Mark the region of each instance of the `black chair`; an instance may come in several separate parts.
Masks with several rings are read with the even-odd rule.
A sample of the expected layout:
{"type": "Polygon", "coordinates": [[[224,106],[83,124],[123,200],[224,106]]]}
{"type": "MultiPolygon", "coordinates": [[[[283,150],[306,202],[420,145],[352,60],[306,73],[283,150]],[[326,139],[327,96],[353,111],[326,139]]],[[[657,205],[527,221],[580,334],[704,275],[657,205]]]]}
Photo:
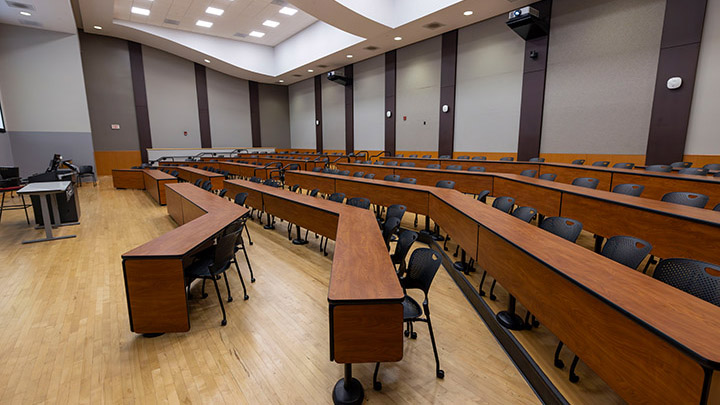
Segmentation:
{"type": "Polygon", "coordinates": [[[207,191],[212,191],[212,184],[210,180],[208,180],[204,182],[203,183],[201,187],[201,188],[207,191]]]}
{"type": "Polygon", "coordinates": [[[519,207],[512,212],[512,216],[513,216],[522,220],[529,223],[537,216],[537,211],[534,207],[522,206],[524,207],[519,207]]]}
{"type": "Polygon", "coordinates": [[[478,161],[482,161],[487,160],[487,157],[483,156],[475,156],[471,158],[471,160],[478,161]]]}
{"type": "Polygon", "coordinates": [[[89,165],[84,165],[79,167],[78,176],[78,184],[81,184],[84,177],[90,177],[94,180],[93,181],[95,187],[97,184],[97,178],[95,172],[94,174],[93,166],[89,165]]]}
{"type": "Polygon", "coordinates": [[[553,173],[544,173],[537,177],[540,179],[550,181],[555,181],[557,175],[553,173]]]}
{"type": "Polygon", "coordinates": [[[608,167],[610,163],[609,161],[597,161],[593,163],[592,162],[592,166],[601,167],[608,167]]]}
{"type": "MultiPolygon", "coordinates": [[[[644,240],[638,238],[627,236],[613,236],[607,240],[600,254],[614,261],[636,270],[652,249],[652,245],[644,240]]],[[[572,362],[569,372],[569,380],[574,383],[580,380],[575,371],[579,358],[576,354],[572,362]]],[[[564,368],[564,363],[559,357],[564,343],[560,341],[556,349],[554,357],[554,364],[556,368],[564,368]]]]}
{"type": "Polygon", "coordinates": [[[309,196],[313,197],[317,197],[318,193],[319,193],[319,189],[316,188],[311,190],[308,193],[309,196]]]}
{"type": "Polygon", "coordinates": [[[695,260],[678,258],[668,258],[660,261],[653,274],[653,278],[710,303],[720,307],[720,275],[720,266],[713,264],[695,260]]]}
{"type": "Polygon", "coordinates": [[[583,225],[578,221],[569,218],[561,217],[547,217],[541,222],[540,228],[559,236],[571,242],[575,243],[582,230],[583,225]]]}
{"type": "Polygon", "coordinates": [[[396,157],[404,157],[404,154],[398,154],[396,155],[394,156],[396,157]]]}
{"type": "Polygon", "coordinates": [[[178,171],[174,170],[170,173],[170,174],[175,177],[178,177],[179,173],[178,171]]]}
{"type": "Polygon", "coordinates": [[[194,185],[198,187],[202,187],[203,180],[200,178],[195,181],[194,185]]]}
{"type": "Polygon", "coordinates": [[[469,160],[470,158],[469,156],[463,155],[464,156],[459,156],[455,159],[462,160],[469,160]]]}
{"type": "Polygon", "coordinates": [[[345,176],[349,176],[350,175],[350,171],[348,170],[342,170],[337,173],[339,175],[345,176]]]}
{"type": "Polygon", "coordinates": [[[716,171],[720,170],[720,163],[713,163],[711,164],[707,164],[702,167],[706,169],[709,171],[716,171]]]}
{"type": "Polygon", "coordinates": [[[221,197],[225,197],[226,194],[228,190],[226,189],[222,189],[218,192],[218,196],[221,197]]]}
{"type": "MultiPolygon", "coordinates": [[[[406,206],[399,204],[393,204],[388,207],[385,219],[386,222],[390,217],[395,217],[399,218],[401,222],[404,215],[407,209],[406,206]]],[[[380,229],[384,229],[384,222],[380,224],[380,229]]],[[[381,221],[381,217],[378,217],[378,221],[381,221]]],[[[417,220],[417,213],[416,215],[416,222],[417,220]]]]}
{"type": "Polygon", "coordinates": [[[294,185],[289,188],[289,191],[293,192],[297,192],[298,189],[300,189],[300,184],[296,184],[294,185]]]}
{"type": "Polygon", "coordinates": [[[523,170],[520,174],[522,176],[530,177],[534,178],[536,175],[537,174],[537,170],[529,169],[525,169],[527,170],[523,170]]]}
{"type": "Polygon", "coordinates": [[[708,173],[708,169],[704,168],[694,168],[690,167],[692,168],[685,168],[680,170],[678,174],[684,174],[693,175],[706,176],[708,173]]]}
{"type": "Polygon", "coordinates": [[[635,165],[634,163],[629,163],[629,162],[627,163],[616,163],[611,167],[616,168],[629,169],[633,169],[635,165]]]}
{"type": "Polygon", "coordinates": [[[485,167],[479,166],[472,166],[467,169],[467,170],[473,172],[484,172],[486,171],[485,167]]]}
{"type": "Polygon", "coordinates": [[[662,201],[683,205],[700,208],[704,208],[708,202],[709,197],[705,195],[697,193],[683,192],[672,192],[664,194],[660,201],[662,201]]]}
{"type": "Polygon", "coordinates": [[[250,178],[249,181],[252,182],[260,184],[264,181],[261,178],[253,176],[253,177],[250,178]]]}
{"type": "Polygon", "coordinates": [[[482,190],[476,197],[476,199],[481,202],[486,203],[486,198],[489,196],[490,192],[489,190],[482,190]]]}
{"type": "Polygon", "coordinates": [[[361,197],[352,197],[354,198],[349,198],[346,203],[348,205],[354,206],[360,208],[369,209],[371,203],[369,199],[361,197]]]}
{"type": "MultiPolygon", "coordinates": [[[[332,193],[328,198],[329,201],[337,202],[342,204],[345,199],[345,194],[336,192],[337,193],[332,193]]],[[[320,249],[323,253],[326,257],[327,255],[327,244],[329,239],[323,236],[321,236],[320,245],[320,249]],[[324,246],[323,243],[323,238],[324,240],[324,246]]]]}
{"type": "Polygon", "coordinates": [[[423,155],[422,158],[430,158],[433,156],[429,155],[425,154],[427,155],[423,155]]]}
{"type": "Polygon", "coordinates": [[[451,156],[449,155],[441,155],[440,154],[439,159],[451,159],[451,156]]]}
{"type": "Polygon", "coordinates": [[[324,169],[321,167],[317,166],[312,169],[312,172],[320,172],[324,169]]]}
{"type": "MultiPolygon", "coordinates": [[[[422,306],[406,293],[403,302],[403,320],[406,324],[405,336],[413,339],[417,339],[417,334],[414,330],[414,322],[425,322],[427,323],[436,363],[436,378],[444,378],[444,372],[440,367],[438,352],[431,321],[428,300],[428,294],[433,280],[441,264],[442,260],[441,255],[432,249],[428,248],[419,248],[414,251],[410,258],[405,276],[400,279],[400,283],[405,291],[412,289],[418,289],[424,292],[424,298],[422,306]]],[[[377,379],[380,363],[377,363],[375,369],[373,377],[373,386],[375,390],[381,390],[382,385],[377,379]]]]}
{"type": "Polygon", "coordinates": [[[419,156],[416,154],[413,154],[409,155],[409,158],[416,158],[419,156]]]}
{"type": "Polygon", "coordinates": [[[404,230],[399,234],[397,243],[393,253],[391,256],[391,260],[396,267],[396,271],[399,277],[404,276],[407,268],[406,261],[406,257],[410,250],[413,244],[418,238],[418,233],[410,230],[404,230]]]}
{"type": "Polygon", "coordinates": [[[384,161],[380,160],[376,161],[372,164],[377,165],[384,165],[385,163],[384,161]]]}
{"type": "Polygon", "coordinates": [[[515,204],[515,199],[511,197],[504,196],[500,196],[495,199],[492,204],[492,207],[509,214],[512,210],[515,204]]]}
{"type": "Polygon", "coordinates": [[[583,178],[577,178],[573,180],[572,185],[588,188],[595,189],[597,189],[599,183],[598,179],[586,177],[581,177],[583,178]]]}
{"type": "Polygon", "coordinates": [[[277,188],[282,188],[282,184],[278,181],[273,179],[267,179],[261,183],[264,185],[265,185],[277,188]]]}
{"type": "Polygon", "coordinates": [[[675,162],[670,164],[670,166],[674,168],[688,168],[692,166],[692,162],[675,162]]]}
{"type": "Polygon", "coordinates": [[[427,165],[427,168],[432,169],[440,169],[441,167],[441,165],[439,164],[431,164],[427,165]]]}
{"type": "Polygon", "coordinates": [[[353,173],[353,177],[363,178],[362,177],[366,174],[364,172],[360,171],[353,173]]]}
{"type": "Polygon", "coordinates": [[[387,181],[396,182],[400,181],[401,176],[392,174],[388,174],[390,175],[386,175],[383,180],[387,181]]]}
{"type": "Polygon", "coordinates": [[[390,242],[393,235],[399,230],[401,219],[397,217],[388,217],[383,225],[382,232],[383,237],[387,249],[390,250],[390,242]]]}
{"type": "Polygon", "coordinates": [[[409,178],[403,178],[399,181],[400,183],[411,184],[416,184],[417,182],[418,181],[414,178],[411,178],[407,177],[409,178]]]}
{"type": "Polygon", "coordinates": [[[647,171],[654,172],[670,172],[672,171],[672,167],[668,165],[648,165],[650,166],[646,166],[645,170],[647,171]]]}
{"type": "Polygon", "coordinates": [[[388,163],[387,161],[387,166],[397,166],[398,164],[398,162],[396,161],[389,161],[388,163]]]}
{"type": "Polygon", "coordinates": [[[585,163],[585,159],[576,159],[572,161],[571,164],[579,165],[583,165],[585,163]]]}
{"type": "Polygon", "coordinates": [[[716,205],[713,209],[713,211],[720,211],[720,203],[716,205]]]}
{"type": "Polygon", "coordinates": [[[446,170],[462,170],[462,166],[460,165],[448,165],[446,168],[446,170]]]}
{"type": "Polygon", "coordinates": [[[454,189],[455,185],[455,182],[451,180],[439,180],[435,185],[435,187],[449,189],[454,189]]]}
{"type": "Polygon", "coordinates": [[[645,187],[643,185],[633,184],[628,183],[626,184],[619,184],[613,188],[612,192],[622,194],[639,197],[643,192],[645,187]]]}
{"type": "Polygon", "coordinates": [[[529,162],[545,162],[545,158],[538,157],[534,157],[529,160],[529,162]]]}
{"type": "Polygon", "coordinates": [[[401,162],[400,165],[402,167],[415,167],[415,163],[413,162],[401,162]]]}
{"type": "Polygon", "coordinates": [[[502,157],[501,156],[500,161],[514,161],[514,157],[502,157]]]}
{"type": "Polygon", "coordinates": [[[373,173],[369,173],[365,174],[364,178],[369,179],[373,179],[375,178],[375,174],[373,173]]]}
{"type": "Polygon", "coordinates": [[[720,177],[720,172],[719,172],[717,173],[712,177],[720,177]]]}
{"type": "MultiPolygon", "coordinates": [[[[234,203],[241,206],[244,206],[247,198],[248,197],[248,193],[242,192],[237,194],[236,194],[234,199],[234,203]]],[[[248,227],[245,224],[244,228],[248,237],[248,243],[253,246],[253,243],[250,236],[248,227]]],[[[251,211],[246,215],[250,218],[252,218],[252,213],[254,209],[251,208],[251,211]]],[[[254,282],[254,278],[252,278],[251,282],[254,282]]]]}

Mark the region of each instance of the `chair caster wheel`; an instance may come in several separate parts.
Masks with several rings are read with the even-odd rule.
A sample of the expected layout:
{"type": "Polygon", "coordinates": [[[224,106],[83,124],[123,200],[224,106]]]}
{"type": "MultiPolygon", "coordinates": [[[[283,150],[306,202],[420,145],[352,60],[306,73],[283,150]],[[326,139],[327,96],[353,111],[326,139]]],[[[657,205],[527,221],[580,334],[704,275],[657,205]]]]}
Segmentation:
{"type": "Polygon", "coordinates": [[[437,378],[444,379],[445,374],[444,371],[445,370],[438,370],[436,374],[437,376],[437,378]]]}
{"type": "Polygon", "coordinates": [[[245,294],[244,299],[246,302],[249,298],[249,296],[247,295],[246,296],[245,294]]]}
{"type": "Polygon", "coordinates": [[[206,293],[202,294],[201,298],[205,299],[206,297],[207,299],[208,295],[209,294],[206,293]]]}
{"type": "Polygon", "coordinates": [[[253,283],[257,280],[255,278],[251,278],[251,283],[253,283]]]}
{"type": "Polygon", "coordinates": [[[382,383],[378,381],[376,382],[374,382],[373,387],[374,390],[377,391],[381,391],[382,389],[382,383]]]}
{"type": "Polygon", "coordinates": [[[405,330],[404,332],[404,336],[407,337],[409,337],[410,333],[408,330],[405,330]]]}
{"type": "Polygon", "coordinates": [[[227,319],[226,321],[225,319],[221,321],[221,325],[224,326],[228,325],[227,324],[227,319]]]}
{"type": "Polygon", "coordinates": [[[491,295],[490,296],[490,300],[495,301],[497,297],[495,297],[497,296],[493,294],[491,295]]]}
{"type": "Polygon", "coordinates": [[[564,368],[564,362],[561,360],[559,359],[554,361],[554,365],[555,367],[560,369],[564,368]]]}
{"type": "Polygon", "coordinates": [[[535,320],[536,321],[531,322],[532,327],[538,328],[540,325],[539,321],[535,320]]]}
{"type": "Polygon", "coordinates": [[[569,377],[569,381],[573,383],[577,383],[579,380],[579,376],[575,375],[570,375],[569,377]]]}
{"type": "Polygon", "coordinates": [[[251,245],[255,244],[253,242],[249,242],[249,245],[253,246],[251,245]]]}
{"type": "Polygon", "coordinates": [[[233,300],[232,296],[231,298],[230,296],[227,301],[228,302],[232,302],[233,300]]]}
{"type": "Polygon", "coordinates": [[[483,290],[479,290],[479,295],[481,296],[485,296],[486,294],[483,290]]]}
{"type": "Polygon", "coordinates": [[[446,247],[444,247],[444,251],[448,251],[450,250],[446,247]]]}
{"type": "Polygon", "coordinates": [[[417,334],[416,332],[412,332],[411,335],[411,339],[417,339],[417,334]]]}

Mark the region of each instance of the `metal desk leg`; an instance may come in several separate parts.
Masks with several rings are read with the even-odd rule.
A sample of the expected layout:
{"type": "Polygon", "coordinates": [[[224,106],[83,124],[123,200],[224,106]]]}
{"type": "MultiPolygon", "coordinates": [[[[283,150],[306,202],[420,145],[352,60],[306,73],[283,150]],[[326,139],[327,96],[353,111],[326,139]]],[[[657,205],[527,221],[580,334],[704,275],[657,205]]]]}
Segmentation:
{"type": "MultiPolygon", "coordinates": [[[[44,227],[46,236],[46,238],[24,241],[23,240],[22,244],[27,244],[31,243],[55,240],[62,239],[75,238],[77,235],[72,235],[56,237],[53,236],[52,231],[53,224],[51,222],[47,200],[44,195],[40,195],[41,211],[42,211],[44,227]]],[[[57,224],[60,222],[59,211],[57,205],[56,195],[52,195],[51,199],[53,206],[53,212],[55,216],[57,224]]]]}

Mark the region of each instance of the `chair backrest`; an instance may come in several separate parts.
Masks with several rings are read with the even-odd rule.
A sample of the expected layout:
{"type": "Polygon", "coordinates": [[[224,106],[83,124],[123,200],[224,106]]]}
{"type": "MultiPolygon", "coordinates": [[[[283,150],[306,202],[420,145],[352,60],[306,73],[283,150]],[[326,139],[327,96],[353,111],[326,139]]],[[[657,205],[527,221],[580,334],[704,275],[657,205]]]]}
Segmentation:
{"type": "Polygon", "coordinates": [[[702,167],[706,169],[709,171],[715,171],[720,170],[720,163],[710,163],[712,164],[707,164],[702,167]]]}
{"type": "Polygon", "coordinates": [[[640,196],[644,190],[645,187],[642,185],[626,183],[627,184],[621,184],[617,185],[613,188],[612,192],[622,194],[633,196],[640,196]]]}
{"type": "Polygon", "coordinates": [[[397,244],[394,252],[391,256],[393,263],[399,263],[398,275],[403,276],[405,272],[406,268],[405,260],[407,255],[413,244],[418,238],[418,233],[410,230],[403,230],[399,235],[397,244]]]}
{"type": "Polygon", "coordinates": [[[485,167],[481,166],[472,166],[468,168],[468,171],[475,172],[484,172],[486,171],[485,167]]]}
{"type": "Polygon", "coordinates": [[[457,159],[468,160],[470,159],[470,157],[465,155],[461,156],[458,156],[457,159]]]}
{"type": "Polygon", "coordinates": [[[258,183],[262,183],[262,179],[258,177],[257,177],[254,176],[249,179],[250,182],[258,183]]]}
{"type": "Polygon", "coordinates": [[[650,165],[645,167],[646,172],[647,171],[654,172],[670,172],[672,171],[672,167],[668,165],[650,165]]]}
{"type": "Polygon", "coordinates": [[[433,156],[429,155],[423,155],[422,158],[430,158],[433,156]]]}
{"type": "Polygon", "coordinates": [[[386,219],[389,218],[394,217],[399,218],[402,222],[402,219],[407,209],[405,205],[399,204],[395,204],[391,205],[387,208],[386,219]]]}
{"type": "Polygon", "coordinates": [[[449,159],[452,157],[449,155],[441,155],[440,154],[439,159],[449,159]]]}
{"type": "Polygon", "coordinates": [[[592,162],[592,166],[603,167],[608,167],[610,163],[609,161],[597,161],[593,163],[592,162]]]}
{"type": "Polygon", "coordinates": [[[207,191],[210,191],[212,189],[212,185],[211,181],[207,180],[202,184],[202,188],[207,191]]]}
{"type": "Polygon", "coordinates": [[[218,192],[218,196],[220,197],[224,197],[226,194],[228,190],[226,189],[222,189],[218,192]]]}
{"type": "Polygon", "coordinates": [[[236,245],[237,235],[238,232],[234,232],[219,237],[216,242],[214,259],[212,264],[209,268],[210,275],[217,275],[228,268],[234,255],[234,250],[236,245]]]}
{"type": "Polygon", "coordinates": [[[462,166],[460,165],[448,165],[446,168],[446,170],[462,170],[462,166]]]}
{"type": "Polygon", "coordinates": [[[234,200],[235,204],[242,205],[244,205],[246,200],[248,196],[248,193],[242,192],[237,194],[236,193],[234,200]]]}
{"type": "Polygon", "coordinates": [[[500,161],[514,161],[514,157],[502,157],[501,156],[500,161]]]}
{"type": "Polygon", "coordinates": [[[350,171],[348,170],[342,170],[337,173],[339,175],[345,176],[349,176],[350,175],[350,171]]]}
{"type": "Polygon", "coordinates": [[[365,173],[361,171],[358,171],[353,173],[353,177],[362,177],[366,174],[365,173]]]}
{"type": "Polygon", "coordinates": [[[541,222],[540,228],[552,233],[574,243],[576,241],[582,230],[582,223],[573,219],[562,217],[547,217],[541,222]]]}
{"type": "Polygon", "coordinates": [[[290,187],[290,191],[295,192],[300,188],[300,184],[296,184],[290,187]]]}
{"type": "Polygon", "coordinates": [[[718,203],[713,209],[713,211],[720,211],[720,203],[718,203]]]}
{"type": "Polygon", "coordinates": [[[671,258],[660,261],[653,274],[653,278],[658,280],[715,305],[720,307],[720,266],[713,264],[695,260],[678,258],[671,258]]]}
{"type": "Polygon", "coordinates": [[[708,173],[708,169],[704,168],[694,168],[690,167],[692,168],[684,168],[679,171],[679,174],[698,175],[702,176],[706,176],[708,173]]]}
{"type": "Polygon", "coordinates": [[[93,166],[89,165],[84,165],[79,167],[79,173],[82,174],[92,174],[93,172],[93,166]]]}
{"type": "Polygon", "coordinates": [[[415,167],[415,163],[413,162],[401,162],[400,165],[402,167],[415,167]]]}
{"type": "Polygon", "coordinates": [[[670,166],[674,168],[688,168],[692,166],[692,162],[675,162],[670,164],[670,166]]]}
{"type": "Polygon", "coordinates": [[[429,248],[417,248],[412,254],[409,260],[405,276],[401,280],[402,286],[406,289],[419,289],[423,291],[425,295],[425,305],[427,302],[427,294],[431,286],[433,280],[442,262],[442,258],[440,254],[434,250],[429,248]]]}
{"type": "Polygon", "coordinates": [[[400,180],[401,176],[392,174],[389,174],[385,176],[384,179],[386,181],[398,182],[400,180]]]}
{"type": "Polygon", "coordinates": [[[427,168],[432,169],[440,169],[441,167],[441,165],[439,164],[431,164],[427,165],[427,168]]]}
{"type": "Polygon", "coordinates": [[[531,162],[545,162],[545,158],[538,157],[534,157],[529,160],[531,162]]]}
{"type": "Polygon", "coordinates": [[[581,178],[577,178],[573,180],[572,185],[589,188],[594,189],[598,188],[599,181],[598,179],[587,177],[583,177],[581,178]]]}
{"type": "Polygon", "coordinates": [[[316,188],[311,190],[308,193],[308,195],[312,197],[316,197],[318,195],[319,191],[320,190],[316,188]]]}
{"type": "Polygon", "coordinates": [[[490,193],[490,191],[488,190],[483,190],[477,195],[476,199],[481,202],[486,203],[486,200],[490,193]]]}
{"type": "Polygon", "coordinates": [[[404,154],[396,154],[395,157],[404,157],[404,154]]]}
{"type": "Polygon", "coordinates": [[[389,161],[388,163],[387,161],[387,166],[397,166],[398,164],[398,162],[396,161],[389,161]]]}
{"type": "Polygon", "coordinates": [[[449,189],[454,189],[455,185],[455,182],[451,180],[439,180],[435,185],[435,187],[449,189]]]}
{"type": "Polygon", "coordinates": [[[720,172],[719,172],[717,173],[712,177],[720,177],[720,172]]]}
{"type": "Polygon", "coordinates": [[[416,154],[413,154],[409,155],[409,158],[416,158],[419,156],[416,154]]]}
{"type": "Polygon", "coordinates": [[[530,177],[534,178],[536,175],[537,174],[537,170],[529,169],[525,169],[527,170],[523,170],[520,174],[522,176],[530,177]]]}
{"type": "Polygon", "coordinates": [[[583,165],[585,163],[585,159],[576,159],[572,161],[571,164],[579,165],[583,165]]]}
{"type": "Polygon", "coordinates": [[[283,185],[281,183],[273,179],[267,179],[261,184],[273,187],[279,188],[283,185]]]}
{"type": "Polygon", "coordinates": [[[409,178],[403,178],[398,182],[402,183],[411,184],[416,184],[417,182],[418,181],[414,178],[409,178]]]}
{"type": "Polygon", "coordinates": [[[495,198],[492,204],[492,207],[500,210],[506,213],[510,213],[515,205],[515,200],[513,197],[503,196],[495,198]]]}
{"type": "Polygon", "coordinates": [[[471,160],[480,161],[488,160],[486,156],[475,156],[471,158],[471,160]]]}
{"type": "Polygon", "coordinates": [[[345,198],[345,194],[336,192],[337,193],[332,193],[328,198],[330,201],[342,203],[345,198]]]}
{"type": "Polygon", "coordinates": [[[635,237],[618,235],[620,236],[614,236],[608,239],[603,248],[601,254],[606,257],[617,262],[633,269],[637,269],[640,264],[652,249],[652,245],[644,240],[635,237]]]}
{"type": "Polygon", "coordinates": [[[375,165],[384,165],[385,163],[385,162],[381,160],[378,160],[373,163],[375,165]]]}
{"type": "Polygon", "coordinates": [[[557,175],[553,173],[543,173],[537,178],[544,180],[550,181],[554,181],[556,179],[557,175]]]}
{"type": "Polygon", "coordinates": [[[313,172],[320,172],[324,169],[321,167],[317,166],[312,169],[313,172]]]}
{"type": "Polygon", "coordinates": [[[665,194],[661,199],[661,201],[669,202],[677,204],[685,205],[700,208],[704,208],[709,200],[709,197],[705,195],[697,193],[685,192],[671,192],[665,194]]]}
{"type": "Polygon", "coordinates": [[[170,174],[175,177],[177,177],[179,174],[180,173],[176,170],[173,170],[170,174]]]}
{"type": "Polygon", "coordinates": [[[300,169],[300,165],[295,163],[294,163],[287,166],[286,170],[298,170],[300,169]]]}
{"type": "Polygon", "coordinates": [[[346,203],[348,205],[354,206],[360,208],[369,209],[371,203],[369,199],[361,197],[352,197],[354,198],[349,198],[346,203]]]}
{"type": "Polygon", "coordinates": [[[198,180],[197,178],[194,184],[196,186],[201,187],[203,182],[203,181],[200,177],[198,180]]]}
{"type": "Polygon", "coordinates": [[[519,207],[512,212],[512,216],[513,216],[522,220],[529,223],[531,221],[535,218],[537,214],[537,210],[533,207],[523,206],[524,207],[519,207]]]}
{"type": "Polygon", "coordinates": [[[390,240],[392,235],[396,233],[399,228],[401,222],[399,218],[395,217],[387,218],[383,225],[382,233],[385,243],[386,247],[389,251],[389,246],[390,240]]]}
{"type": "Polygon", "coordinates": [[[365,174],[364,178],[369,179],[373,179],[375,178],[375,174],[373,173],[369,173],[365,174]]]}
{"type": "Polygon", "coordinates": [[[615,168],[632,169],[633,169],[635,165],[636,164],[628,162],[626,163],[616,163],[611,167],[615,168]]]}

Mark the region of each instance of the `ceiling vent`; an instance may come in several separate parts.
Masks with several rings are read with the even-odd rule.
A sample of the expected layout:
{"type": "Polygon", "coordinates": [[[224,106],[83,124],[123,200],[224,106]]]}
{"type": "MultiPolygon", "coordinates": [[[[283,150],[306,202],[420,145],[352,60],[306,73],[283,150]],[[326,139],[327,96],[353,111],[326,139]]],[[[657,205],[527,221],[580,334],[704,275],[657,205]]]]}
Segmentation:
{"type": "Polygon", "coordinates": [[[439,22],[432,22],[425,25],[423,25],[423,28],[434,30],[444,26],[446,25],[439,22]]]}
{"type": "Polygon", "coordinates": [[[374,51],[379,49],[379,47],[375,46],[368,46],[364,48],[365,50],[374,51]]]}
{"type": "Polygon", "coordinates": [[[291,76],[296,77],[302,77],[302,75],[300,74],[294,74],[291,76]]]}
{"type": "Polygon", "coordinates": [[[176,26],[180,24],[180,21],[166,18],[164,21],[165,24],[176,25],[176,26]]]}
{"type": "Polygon", "coordinates": [[[329,65],[320,64],[322,65],[317,65],[317,67],[322,68],[327,68],[328,66],[329,65]]]}
{"type": "Polygon", "coordinates": [[[247,34],[238,32],[236,32],[233,36],[241,38],[243,38],[247,37],[247,34]]]}
{"type": "Polygon", "coordinates": [[[35,21],[23,19],[19,19],[21,20],[18,20],[22,25],[36,27],[42,27],[44,26],[40,23],[35,21]]]}
{"type": "Polygon", "coordinates": [[[7,5],[10,7],[17,8],[25,10],[29,10],[34,11],[35,9],[33,5],[12,1],[10,1],[6,0],[7,5]]]}
{"type": "Polygon", "coordinates": [[[287,4],[285,1],[281,0],[272,0],[271,3],[275,5],[284,6],[287,4]]]}

